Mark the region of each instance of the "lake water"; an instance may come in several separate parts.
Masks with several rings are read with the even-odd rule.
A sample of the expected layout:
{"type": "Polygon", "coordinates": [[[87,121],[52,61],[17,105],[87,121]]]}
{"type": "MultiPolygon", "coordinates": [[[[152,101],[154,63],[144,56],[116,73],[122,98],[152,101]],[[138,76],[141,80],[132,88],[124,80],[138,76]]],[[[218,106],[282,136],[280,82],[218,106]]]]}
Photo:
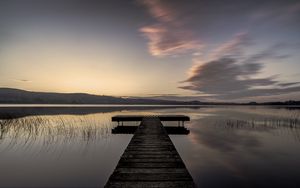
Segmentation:
{"type": "MultiPolygon", "coordinates": [[[[180,106],[176,107],[164,106],[104,106],[96,106],[74,107],[42,106],[36,107],[30,106],[22,107],[12,106],[0,107],[0,187],[103,187],[133,135],[111,134],[111,129],[117,125],[111,122],[111,117],[115,115],[167,115],[180,114],[190,116],[191,120],[184,125],[190,130],[190,135],[170,135],[172,140],[197,185],[203,187],[300,187],[300,111],[298,107],[228,106],[205,106],[188,108],[180,106]]],[[[177,121],[173,123],[168,122],[164,125],[177,125],[177,121]]],[[[133,122],[129,125],[138,125],[138,122],[133,122]]]]}

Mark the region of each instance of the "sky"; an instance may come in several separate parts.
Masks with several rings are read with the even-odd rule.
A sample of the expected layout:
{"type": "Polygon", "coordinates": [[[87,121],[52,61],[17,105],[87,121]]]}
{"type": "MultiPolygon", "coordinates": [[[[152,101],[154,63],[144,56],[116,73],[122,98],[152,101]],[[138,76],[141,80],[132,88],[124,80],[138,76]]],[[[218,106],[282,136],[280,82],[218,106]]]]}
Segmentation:
{"type": "Polygon", "coordinates": [[[215,101],[249,101],[300,100],[300,2],[295,0],[173,0],[14,0],[0,0],[0,87],[5,87],[47,92],[86,93],[101,95],[147,97],[161,99],[215,101]]]}

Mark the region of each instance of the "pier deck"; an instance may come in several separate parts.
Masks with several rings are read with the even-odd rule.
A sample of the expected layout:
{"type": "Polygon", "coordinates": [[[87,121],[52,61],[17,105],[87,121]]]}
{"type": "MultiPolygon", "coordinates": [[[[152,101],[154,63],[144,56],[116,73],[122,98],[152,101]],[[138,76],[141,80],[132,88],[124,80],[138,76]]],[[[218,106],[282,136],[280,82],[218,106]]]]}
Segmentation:
{"type": "Polygon", "coordinates": [[[134,135],[122,156],[121,157],[114,171],[105,186],[106,188],[119,187],[166,187],[170,188],[181,187],[196,187],[191,176],[185,166],[181,158],[158,117],[143,117],[140,125],[137,129],[134,135]]]}

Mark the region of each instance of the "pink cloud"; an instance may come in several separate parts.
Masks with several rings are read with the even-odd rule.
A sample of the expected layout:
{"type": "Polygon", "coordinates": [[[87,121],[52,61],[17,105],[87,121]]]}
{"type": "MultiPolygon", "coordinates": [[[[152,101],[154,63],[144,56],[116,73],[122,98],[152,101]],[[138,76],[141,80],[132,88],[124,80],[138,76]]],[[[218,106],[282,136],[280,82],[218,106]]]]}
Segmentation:
{"type": "Polygon", "coordinates": [[[140,0],[139,2],[146,7],[151,15],[158,20],[162,22],[173,22],[175,19],[176,15],[175,10],[170,7],[168,7],[166,3],[162,3],[164,2],[160,0],[140,0]]]}
{"type": "Polygon", "coordinates": [[[247,33],[237,33],[232,40],[229,40],[229,41],[222,44],[213,51],[210,56],[211,59],[219,58],[222,56],[224,57],[229,56],[233,56],[242,55],[242,51],[243,52],[245,47],[247,47],[251,44],[250,39],[247,33]]]}
{"type": "Polygon", "coordinates": [[[158,0],[140,0],[141,4],[145,6],[152,17],[153,17],[157,20],[156,24],[151,25],[140,28],[140,32],[149,40],[148,45],[149,53],[154,56],[159,57],[167,56],[172,55],[178,55],[186,53],[192,53],[199,50],[202,46],[200,42],[194,37],[191,31],[184,27],[184,23],[181,22],[177,15],[177,11],[164,1],[158,0]]]}
{"type": "Polygon", "coordinates": [[[149,51],[151,55],[161,57],[161,56],[174,55],[182,54],[190,51],[194,51],[201,48],[201,45],[191,37],[191,33],[187,31],[176,29],[178,30],[173,30],[169,27],[165,26],[161,24],[160,24],[155,25],[142,27],[140,30],[149,41],[148,44],[149,51]]]}

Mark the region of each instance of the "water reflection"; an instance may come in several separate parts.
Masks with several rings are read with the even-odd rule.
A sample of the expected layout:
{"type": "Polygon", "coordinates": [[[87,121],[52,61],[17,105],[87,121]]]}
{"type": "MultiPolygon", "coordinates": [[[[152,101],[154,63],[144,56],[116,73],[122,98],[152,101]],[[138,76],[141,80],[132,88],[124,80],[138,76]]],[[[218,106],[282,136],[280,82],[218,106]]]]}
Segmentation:
{"type": "Polygon", "coordinates": [[[281,108],[278,113],[278,109],[254,108],[238,108],[215,108],[212,110],[205,110],[206,115],[194,116],[194,120],[188,125],[191,133],[188,139],[172,137],[179,152],[181,154],[199,187],[287,187],[296,187],[300,185],[300,170],[299,172],[300,163],[297,159],[300,155],[299,134],[300,136],[299,111],[289,111],[281,108]],[[192,147],[185,147],[189,145],[192,147]]]}
{"type": "Polygon", "coordinates": [[[16,106],[14,107],[10,105],[6,106],[7,105],[0,105],[0,119],[18,118],[23,117],[29,116],[50,115],[83,115],[101,113],[125,112],[129,110],[132,111],[145,111],[154,110],[179,109],[183,109],[187,108],[192,109],[206,108],[208,106],[191,106],[185,107],[187,106],[161,105],[60,105],[49,105],[51,106],[43,105],[23,105],[20,107],[16,106]]]}
{"type": "Polygon", "coordinates": [[[9,150],[22,149],[31,149],[31,147],[40,148],[40,151],[47,151],[57,149],[58,147],[62,150],[76,144],[76,147],[80,149],[85,150],[99,139],[106,139],[109,135],[111,126],[109,117],[101,116],[101,118],[92,115],[88,116],[56,116],[52,117],[46,116],[38,116],[22,118],[0,120],[0,125],[1,129],[0,136],[0,141],[1,145],[6,147],[1,147],[2,152],[9,150]]]}
{"type": "MultiPolygon", "coordinates": [[[[170,135],[170,136],[191,174],[199,187],[300,187],[300,147],[299,138],[300,132],[299,109],[289,108],[222,106],[207,106],[199,108],[158,108],[154,107],[141,109],[117,107],[91,108],[62,108],[57,111],[53,108],[31,109],[11,109],[7,111],[0,109],[0,116],[7,119],[0,119],[0,166],[7,171],[0,171],[0,187],[102,187],[113,170],[127,145],[133,135],[111,134],[111,129],[117,125],[111,122],[111,117],[115,115],[161,115],[167,114],[171,115],[182,114],[191,116],[191,121],[186,123],[186,127],[191,133],[187,135],[170,135]],[[8,111],[13,118],[7,118],[8,111]]],[[[138,123],[130,124],[126,126],[138,125],[138,123]]],[[[164,125],[172,125],[168,123],[164,125]]]]}

